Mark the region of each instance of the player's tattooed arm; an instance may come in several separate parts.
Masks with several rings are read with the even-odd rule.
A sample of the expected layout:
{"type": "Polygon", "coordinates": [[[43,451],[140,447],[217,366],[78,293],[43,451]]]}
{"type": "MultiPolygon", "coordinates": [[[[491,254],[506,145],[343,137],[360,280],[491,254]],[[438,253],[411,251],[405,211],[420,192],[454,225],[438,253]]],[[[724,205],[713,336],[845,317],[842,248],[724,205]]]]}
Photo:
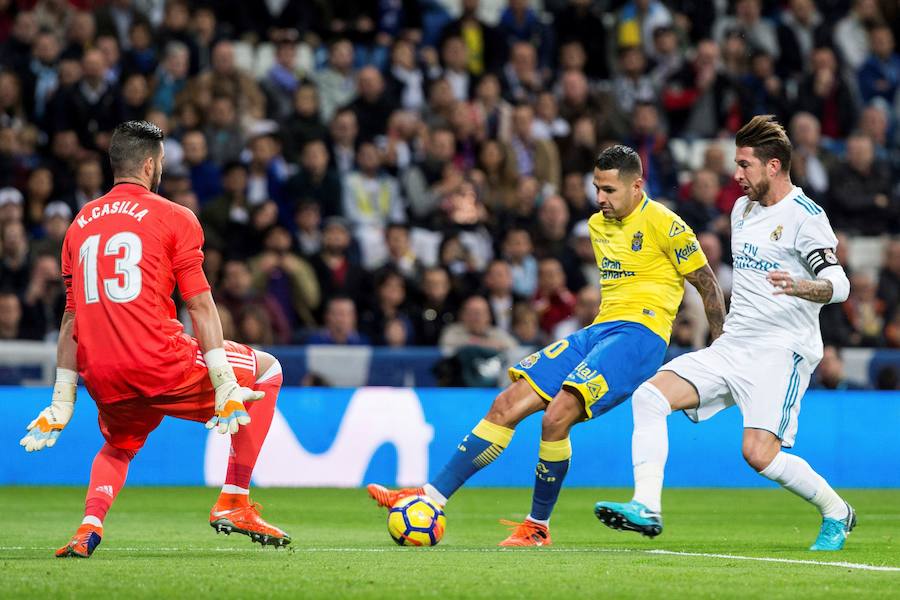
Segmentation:
{"type": "Polygon", "coordinates": [[[774,294],[778,296],[782,294],[801,298],[810,301],[824,304],[830,302],[834,294],[834,286],[832,281],[823,278],[819,279],[796,279],[785,271],[772,271],[767,276],[767,280],[775,287],[774,294]]]}
{"type": "Polygon", "coordinates": [[[697,290],[702,298],[710,330],[711,339],[714,340],[722,334],[726,312],[724,296],[716,277],[710,266],[708,264],[684,276],[697,290]]]}

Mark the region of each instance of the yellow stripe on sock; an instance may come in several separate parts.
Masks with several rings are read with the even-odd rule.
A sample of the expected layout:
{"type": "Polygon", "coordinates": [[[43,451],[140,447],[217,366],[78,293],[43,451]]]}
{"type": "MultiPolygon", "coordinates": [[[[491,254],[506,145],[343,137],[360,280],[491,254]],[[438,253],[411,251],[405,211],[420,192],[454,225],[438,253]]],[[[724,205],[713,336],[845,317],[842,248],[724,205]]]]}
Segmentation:
{"type": "Polygon", "coordinates": [[[558,441],[547,441],[541,440],[539,450],[539,457],[541,461],[556,462],[570,459],[572,455],[571,440],[568,438],[558,441]]]}
{"type": "Polygon", "coordinates": [[[486,420],[481,420],[471,432],[478,437],[504,448],[509,445],[515,430],[492,423],[486,420]]]}
{"type": "Polygon", "coordinates": [[[492,462],[499,457],[503,450],[503,448],[496,444],[492,444],[475,458],[473,461],[476,466],[483,467],[492,462]]]}

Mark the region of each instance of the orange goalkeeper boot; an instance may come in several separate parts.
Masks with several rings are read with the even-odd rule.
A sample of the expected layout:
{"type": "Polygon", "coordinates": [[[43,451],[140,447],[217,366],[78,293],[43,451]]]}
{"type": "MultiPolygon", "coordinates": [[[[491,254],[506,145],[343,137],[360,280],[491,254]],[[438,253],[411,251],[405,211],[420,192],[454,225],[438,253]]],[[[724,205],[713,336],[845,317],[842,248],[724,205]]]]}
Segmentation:
{"type": "Polygon", "coordinates": [[[278,548],[286,546],[292,542],[289,534],[265,521],[260,515],[261,506],[257,503],[250,503],[248,499],[243,503],[238,505],[223,502],[221,498],[210,511],[210,525],[219,533],[229,534],[233,532],[247,535],[254,542],[258,542],[263,546],[272,545],[278,548]]]}
{"type": "Polygon", "coordinates": [[[520,523],[505,520],[501,520],[501,524],[509,526],[513,528],[512,533],[504,541],[500,542],[499,546],[504,547],[544,547],[552,545],[551,539],[548,526],[538,523],[526,519],[520,523]]]}
{"type": "Polygon", "coordinates": [[[56,550],[55,555],[58,558],[74,557],[79,558],[89,558],[100,543],[102,538],[102,527],[98,527],[88,524],[82,524],[78,529],[67,545],[56,550]]]}
{"type": "Polygon", "coordinates": [[[390,509],[398,500],[411,496],[424,496],[425,493],[422,487],[412,488],[402,488],[395,490],[390,489],[378,484],[368,484],[366,489],[370,497],[376,501],[379,506],[390,509]]]}

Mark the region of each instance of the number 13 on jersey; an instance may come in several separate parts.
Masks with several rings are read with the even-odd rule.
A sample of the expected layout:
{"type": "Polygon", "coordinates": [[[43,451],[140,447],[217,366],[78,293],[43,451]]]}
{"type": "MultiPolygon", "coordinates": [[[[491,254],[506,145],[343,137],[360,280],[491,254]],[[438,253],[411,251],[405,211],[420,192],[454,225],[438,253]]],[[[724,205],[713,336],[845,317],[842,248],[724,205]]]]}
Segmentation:
{"type": "MultiPolygon", "coordinates": [[[[109,300],[116,303],[127,303],[136,299],[141,292],[142,274],[138,265],[142,257],[142,241],[136,234],[129,232],[122,232],[112,235],[106,242],[103,252],[105,256],[116,257],[114,271],[115,277],[103,279],[104,292],[109,300]]],[[[100,302],[97,264],[101,243],[101,235],[95,234],[85,239],[79,251],[79,263],[83,266],[85,300],[87,304],[100,302]]]]}

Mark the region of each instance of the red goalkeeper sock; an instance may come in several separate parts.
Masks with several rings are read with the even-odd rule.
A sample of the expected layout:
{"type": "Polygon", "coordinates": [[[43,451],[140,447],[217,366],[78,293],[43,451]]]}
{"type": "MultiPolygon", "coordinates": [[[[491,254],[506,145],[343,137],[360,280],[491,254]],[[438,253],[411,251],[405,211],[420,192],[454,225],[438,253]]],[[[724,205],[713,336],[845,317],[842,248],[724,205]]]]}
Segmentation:
{"type": "Polygon", "coordinates": [[[100,449],[93,462],[89,486],[85,502],[84,521],[95,525],[100,526],[95,520],[101,524],[120,490],[125,485],[129,464],[137,452],[115,448],[107,443],[100,449]]]}
{"type": "Polygon", "coordinates": [[[265,397],[259,400],[247,403],[247,410],[252,420],[249,424],[241,427],[238,433],[231,437],[231,449],[226,476],[225,484],[249,489],[253,469],[264,441],[268,433],[274,414],[277,397],[282,385],[283,378],[280,366],[277,362],[254,385],[252,389],[265,392],[265,397]]]}

